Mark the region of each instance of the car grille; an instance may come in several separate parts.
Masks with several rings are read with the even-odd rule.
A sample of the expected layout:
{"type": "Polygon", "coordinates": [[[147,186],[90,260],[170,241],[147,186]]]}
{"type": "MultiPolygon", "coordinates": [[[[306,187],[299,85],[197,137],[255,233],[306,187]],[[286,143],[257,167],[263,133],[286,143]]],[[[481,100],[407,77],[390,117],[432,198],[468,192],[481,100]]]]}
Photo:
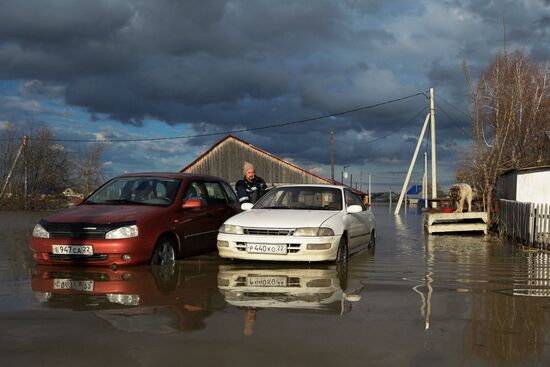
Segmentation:
{"type": "Polygon", "coordinates": [[[107,254],[82,255],[75,255],[55,254],[49,253],[47,257],[51,260],[60,261],[58,260],[65,261],[85,262],[92,261],[103,261],[107,260],[108,256],[107,254]]]}
{"type": "Polygon", "coordinates": [[[251,235],[257,235],[278,236],[292,236],[294,232],[294,229],[286,229],[266,228],[243,228],[244,234],[251,235]]]}
{"type": "Polygon", "coordinates": [[[61,238],[68,239],[105,239],[106,233],[114,229],[135,224],[135,221],[118,222],[114,223],[101,224],[82,222],[73,222],[69,223],[59,222],[49,222],[41,219],[40,223],[50,234],[50,238],[61,239],[61,238]]]}
{"type": "Polygon", "coordinates": [[[103,232],[50,232],[50,238],[57,238],[80,239],[104,239],[105,237],[105,233],[103,232]]]}
{"type": "Polygon", "coordinates": [[[49,271],[48,274],[48,278],[53,279],[60,279],[83,280],[106,281],[110,279],[108,274],[96,272],[71,272],[53,271],[49,271]]]}
{"type": "MultiPolygon", "coordinates": [[[[287,253],[296,253],[300,251],[300,244],[287,244],[287,253]]],[[[242,242],[237,242],[236,245],[237,250],[245,252],[246,250],[246,243],[242,242]]]]}

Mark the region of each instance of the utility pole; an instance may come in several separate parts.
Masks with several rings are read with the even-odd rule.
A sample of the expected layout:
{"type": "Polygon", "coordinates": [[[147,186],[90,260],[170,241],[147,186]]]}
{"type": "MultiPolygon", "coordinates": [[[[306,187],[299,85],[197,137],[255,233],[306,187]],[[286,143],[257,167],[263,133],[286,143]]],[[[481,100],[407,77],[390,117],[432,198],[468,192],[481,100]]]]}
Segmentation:
{"type": "Polygon", "coordinates": [[[370,205],[372,205],[371,196],[371,174],[369,174],[368,179],[368,193],[369,201],[368,201],[370,205]]]}
{"type": "Polygon", "coordinates": [[[353,188],[353,183],[352,176],[353,178],[352,173],[350,173],[350,186],[349,184],[350,188],[354,189],[353,188]]]}
{"type": "Polygon", "coordinates": [[[332,128],[330,131],[330,150],[331,168],[331,178],[334,183],[335,176],[334,175],[334,132],[332,128]]]}
{"type": "MultiPolygon", "coordinates": [[[[430,127],[431,131],[431,146],[432,180],[432,199],[437,199],[437,181],[436,176],[437,178],[436,169],[436,142],[435,119],[435,107],[434,92],[433,88],[430,88],[430,113],[431,123],[430,127]]],[[[433,208],[437,207],[437,203],[435,201],[431,204],[433,208]]]]}
{"type": "Polygon", "coordinates": [[[27,205],[28,183],[28,153],[27,142],[27,138],[25,135],[23,138],[23,152],[24,174],[24,198],[23,202],[24,206],[24,209],[27,209],[27,205]]]}
{"type": "Polygon", "coordinates": [[[424,207],[428,209],[428,201],[427,203],[428,195],[428,178],[427,173],[428,175],[427,160],[427,152],[424,152],[424,164],[423,183],[423,189],[424,207]]]}
{"type": "Polygon", "coordinates": [[[359,187],[360,185],[360,191],[363,191],[363,169],[361,166],[360,171],[360,182],[359,187]]]}
{"type": "Polygon", "coordinates": [[[344,173],[346,173],[346,179],[347,177],[347,172],[345,172],[345,169],[350,166],[348,165],[343,165],[341,173],[341,184],[344,185],[344,173]]]}
{"type": "Polygon", "coordinates": [[[429,112],[426,117],[420,134],[418,140],[409,168],[407,174],[406,178],[404,182],[396,208],[394,213],[395,215],[399,214],[400,207],[403,201],[407,188],[412,171],[414,167],[419,150],[424,137],[425,132],[427,128],[428,123],[430,116],[429,112]]]}
{"type": "Polygon", "coordinates": [[[0,192],[0,198],[2,197],[8,184],[10,180],[18,160],[21,154],[27,143],[27,137],[23,136],[21,145],[18,151],[10,169],[7,176],[1,191],[0,192]]]}

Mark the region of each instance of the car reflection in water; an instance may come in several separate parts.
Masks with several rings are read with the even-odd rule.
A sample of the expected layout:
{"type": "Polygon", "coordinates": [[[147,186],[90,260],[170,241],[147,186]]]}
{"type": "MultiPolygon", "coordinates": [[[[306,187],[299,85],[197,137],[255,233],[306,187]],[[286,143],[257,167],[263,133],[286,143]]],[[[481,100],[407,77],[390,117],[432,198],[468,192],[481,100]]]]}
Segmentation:
{"type": "Polygon", "coordinates": [[[342,315],[352,310],[352,304],[361,300],[360,293],[363,287],[359,280],[351,281],[348,277],[348,265],[321,264],[313,266],[307,265],[298,265],[259,263],[238,263],[234,265],[220,265],[218,276],[218,287],[226,302],[245,311],[244,335],[253,335],[257,311],[264,309],[282,309],[292,311],[301,311],[317,313],[329,313],[342,315]]]}
{"type": "Polygon", "coordinates": [[[94,311],[97,316],[107,321],[115,328],[125,331],[145,331],[165,333],[179,331],[191,331],[205,329],[205,320],[215,311],[225,307],[225,303],[218,291],[216,275],[219,265],[198,260],[177,263],[173,266],[148,266],[114,269],[110,268],[82,268],[43,266],[38,265],[33,269],[32,288],[37,299],[47,307],[80,311],[94,311]]]}

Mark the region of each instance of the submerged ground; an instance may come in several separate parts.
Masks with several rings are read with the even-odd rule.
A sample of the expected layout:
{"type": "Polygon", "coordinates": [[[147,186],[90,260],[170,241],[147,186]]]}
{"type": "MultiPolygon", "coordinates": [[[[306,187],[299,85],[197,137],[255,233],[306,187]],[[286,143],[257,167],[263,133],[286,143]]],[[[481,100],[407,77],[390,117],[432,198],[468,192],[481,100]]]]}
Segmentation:
{"type": "Polygon", "coordinates": [[[481,236],[426,235],[422,227],[422,215],[412,210],[395,217],[386,205],[374,208],[378,226],[376,251],[364,251],[352,257],[346,268],[332,264],[271,264],[221,261],[214,253],[178,262],[174,268],[131,267],[117,269],[34,266],[28,248],[30,231],[42,213],[0,211],[0,365],[5,366],[40,365],[44,366],[151,365],[178,366],[196,364],[203,366],[367,366],[546,366],[550,358],[550,254],[522,250],[508,242],[481,236]]]}

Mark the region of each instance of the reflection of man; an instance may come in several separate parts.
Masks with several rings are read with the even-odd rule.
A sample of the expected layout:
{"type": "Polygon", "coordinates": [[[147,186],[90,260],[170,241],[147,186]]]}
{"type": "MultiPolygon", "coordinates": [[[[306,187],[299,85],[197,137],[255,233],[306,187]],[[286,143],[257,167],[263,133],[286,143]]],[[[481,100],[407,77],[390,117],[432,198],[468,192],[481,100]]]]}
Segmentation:
{"type": "Polygon", "coordinates": [[[260,197],[267,191],[267,185],[263,179],[255,175],[255,167],[251,163],[245,162],[244,167],[244,179],[237,181],[236,186],[235,186],[240,203],[249,202],[253,204],[257,202],[260,197]]]}
{"type": "Polygon", "coordinates": [[[369,204],[369,199],[368,194],[363,194],[362,197],[362,201],[365,206],[368,206],[369,204]]]}
{"type": "Polygon", "coordinates": [[[256,320],[256,310],[253,308],[247,308],[245,311],[245,320],[244,335],[247,336],[252,336],[254,333],[254,327],[256,320]]]}

